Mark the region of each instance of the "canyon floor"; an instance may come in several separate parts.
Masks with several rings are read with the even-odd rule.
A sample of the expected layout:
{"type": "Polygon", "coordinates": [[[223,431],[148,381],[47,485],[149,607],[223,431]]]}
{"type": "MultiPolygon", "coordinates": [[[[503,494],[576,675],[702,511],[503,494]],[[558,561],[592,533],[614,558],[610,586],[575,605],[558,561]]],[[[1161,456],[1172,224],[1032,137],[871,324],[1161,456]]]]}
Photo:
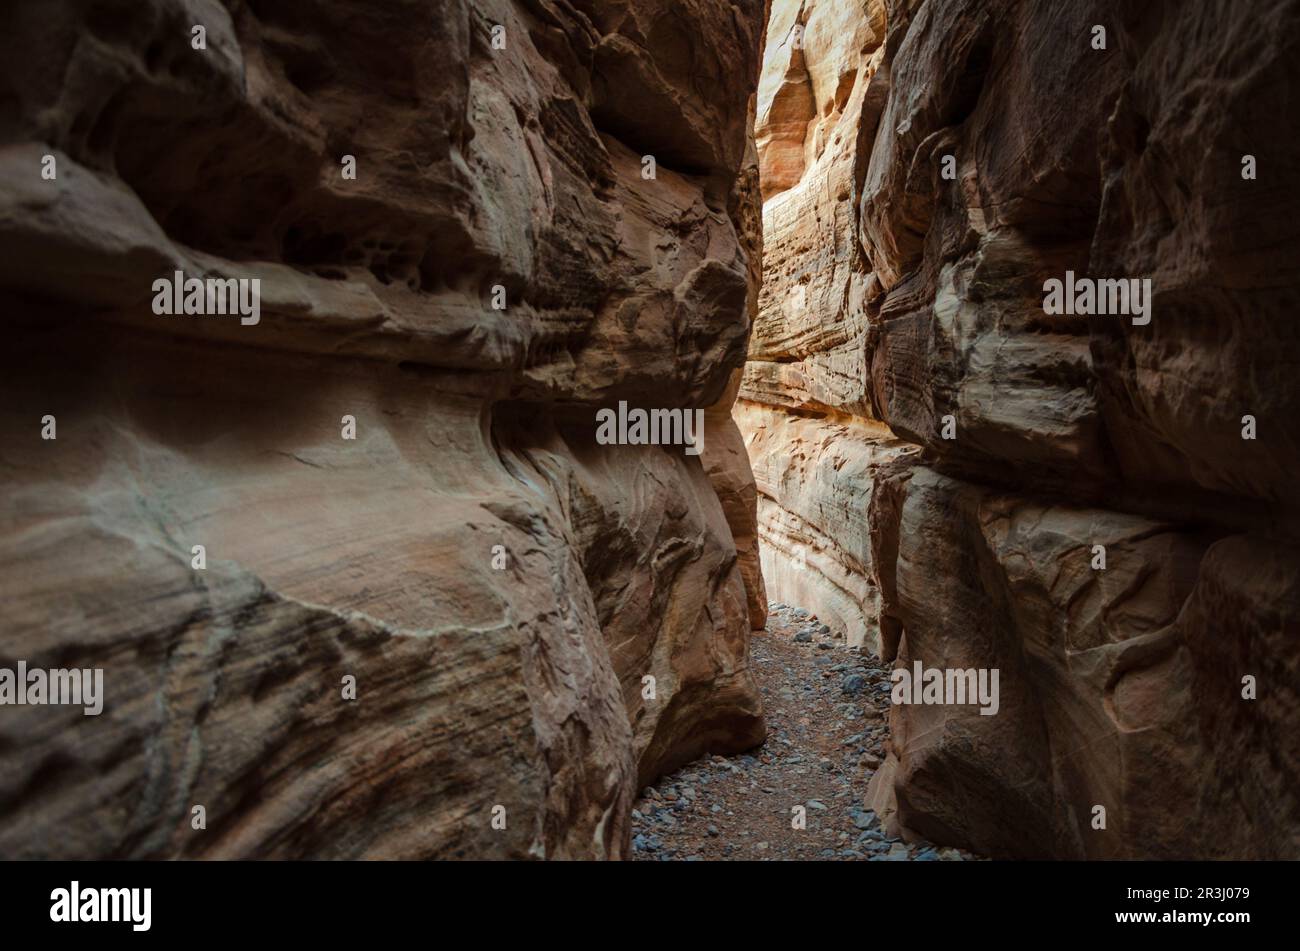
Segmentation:
{"type": "Polygon", "coordinates": [[[764,744],[740,756],[700,758],[643,789],[633,811],[633,858],[640,861],[755,860],[922,861],[976,859],[970,852],[922,843],[908,843],[886,836],[875,814],[864,806],[868,782],[885,756],[890,681],[884,664],[864,648],[847,647],[844,637],[804,610],[773,602],[765,631],[751,640],[751,661],[762,693],[769,732],[764,744]]]}

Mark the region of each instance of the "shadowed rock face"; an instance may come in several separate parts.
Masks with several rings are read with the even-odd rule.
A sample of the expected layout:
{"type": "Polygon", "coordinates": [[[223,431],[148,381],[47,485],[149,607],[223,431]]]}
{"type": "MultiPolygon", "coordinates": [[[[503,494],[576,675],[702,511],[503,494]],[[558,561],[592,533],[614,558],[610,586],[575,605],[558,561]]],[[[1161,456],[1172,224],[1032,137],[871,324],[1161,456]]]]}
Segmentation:
{"type": "Polygon", "coordinates": [[[655,0],[342,2],[335,0],[19,0],[0,11],[0,293],[9,322],[0,370],[0,599],[6,604],[0,666],[104,668],[104,714],[86,718],[79,707],[0,707],[0,855],[7,857],[622,857],[633,785],[702,752],[748,749],[765,734],[745,640],[766,609],[756,555],[753,480],[729,415],[755,304],[761,243],[752,124],[764,5],[655,0]],[[673,447],[597,445],[594,410],[624,399],[639,407],[707,407],[704,456],[673,447]],[[261,280],[261,319],[154,315],[152,282],[179,269],[188,276],[261,280]],[[43,416],[57,418],[57,440],[41,439],[43,416]],[[193,25],[206,27],[206,50],[192,48],[193,25]],[[343,416],[355,417],[356,440],[341,439],[343,416]],[[192,546],[205,546],[207,568],[192,568],[192,546]],[[342,700],[343,678],[355,677],[356,700],[342,700]],[[43,156],[54,156],[57,178],[42,178],[43,156]]]}
{"type": "Polygon", "coordinates": [[[1300,648],[1300,516],[1290,476],[1300,464],[1300,389],[1291,377],[1300,349],[1296,328],[1300,140],[1277,132],[1300,120],[1300,3],[951,2],[776,3],[770,27],[756,125],[764,180],[765,282],[741,394],[741,418],[757,475],[766,579],[771,595],[837,619],[901,666],[1000,669],[1000,712],[981,717],[976,707],[897,705],[892,712],[893,752],[873,781],[874,806],[907,832],[1000,857],[1300,857],[1300,648]],[[1043,282],[1070,272],[1092,279],[1150,279],[1150,323],[1121,316],[1047,316],[1043,282]],[[786,43],[795,22],[804,24],[801,51],[786,43]],[[1244,677],[1254,678],[1257,700],[1242,699],[1244,677]],[[1242,178],[1245,155],[1254,156],[1257,178],[1242,178]],[[1094,48],[1095,26],[1105,27],[1105,49],[1094,48]],[[1242,439],[1247,414],[1258,436],[1242,439]]]}

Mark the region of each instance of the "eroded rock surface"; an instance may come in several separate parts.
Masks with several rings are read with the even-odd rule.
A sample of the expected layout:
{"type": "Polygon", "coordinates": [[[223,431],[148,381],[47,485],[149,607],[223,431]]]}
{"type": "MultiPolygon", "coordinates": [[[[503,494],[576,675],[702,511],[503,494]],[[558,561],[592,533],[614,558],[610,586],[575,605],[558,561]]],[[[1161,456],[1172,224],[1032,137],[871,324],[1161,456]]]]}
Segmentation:
{"type": "Polygon", "coordinates": [[[871,564],[865,502],[870,495],[868,471],[877,460],[876,441],[890,434],[873,416],[869,393],[866,303],[870,271],[857,236],[855,200],[881,93],[871,82],[884,57],[884,8],[880,4],[780,3],[773,4],[758,100],[756,132],[763,192],[764,278],[737,414],[745,430],[759,490],[759,519],[769,596],[784,602],[809,606],[844,630],[851,642],[876,649],[879,606],[871,564]],[[772,406],[802,414],[784,419],[772,406]]]}
{"type": "Polygon", "coordinates": [[[268,0],[62,0],[6,4],[0,15],[0,290],[8,320],[0,430],[0,599],[5,603],[2,666],[104,667],[106,700],[99,718],[69,707],[0,707],[0,855],[7,857],[623,857],[629,850],[628,814],[637,783],[705,753],[745,750],[764,738],[760,700],[748,665],[747,632],[766,612],[755,548],[752,477],[728,412],[749,334],[761,246],[752,123],[764,4],[626,0],[401,0],[377,4],[268,0]],[[594,409],[623,400],[642,407],[709,407],[704,458],[675,447],[597,445],[594,409]],[[154,314],[152,282],[179,269],[187,276],[261,280],[261,320],[154,314]],[[45,415],[57,419],[57,439],[41,439],[45,415]],[[205,546],[206,569],[192,568],[193,545],[205,546]],[[343,439],[343,417],[355,418],[356,440],[343,439]]]}
{"type": "Polygon", "coordinates": [[[1291,379],[1300,346],[1291,312],[1297,289],[1300,141],[1276,133],[1297,123],[1300,5],[1290,0],[1254,4],[933,2],[775,3],[758,103],[760,166],[764,170],[766,278],[742,391],[742,423],[755,465],[768,594],[836,619],[900,666],[1000,669],[1001,708],[985,717],[974,706],[896,705],[891,714],[893,752],[873,779],[871,804],[893,829],[1000,857],[1300,857],[1299,645],[1300,512],[1289,479],[1300,461],[1300,390],[1291,379]],[[1043,282],[1070,272],[1092,279],[1150,279],[1150,316],[1047,316],[1043,282]],[[1257,699],[1243,699],[1244,678],[1253,678],[1257,699]]]}

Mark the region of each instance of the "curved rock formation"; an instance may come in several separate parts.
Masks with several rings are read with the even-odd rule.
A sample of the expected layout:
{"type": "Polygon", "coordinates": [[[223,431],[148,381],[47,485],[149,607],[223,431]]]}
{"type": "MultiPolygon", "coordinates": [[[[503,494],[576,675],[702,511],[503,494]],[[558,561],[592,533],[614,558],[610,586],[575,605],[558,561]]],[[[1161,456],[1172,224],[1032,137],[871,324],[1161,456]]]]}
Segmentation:
{"type": "Polygon", "coordinates": [[[761,246],[751,119],[765,9],[757,0],[719,6],[699,0],[398,0],[382,3],[249,0],[65,0],[6,4],[0,17],[0,291],[11,320],[2,366],[9,394],[0,410],[0,594],[7,618],[0,667],[103,668],[104,713],[63,706],[0,706],[0,855],[7,857],[622,857],[634,784],[706,751],[744,750],[764,737],[760,703],[748,669],[747,634],[765,607],[756,561],[752,479],[728,411],[747,342],[761,246]],[[594,411],[622,401],[645,407],[709,407],[704,462],[677,446],[598,445],[594,411]],[[261,282],[259,318],[157,315],[153,282],[179,271],[191,278],[261,282]]]}
{"type": "Polygon", "coordinates": [[[1001,698],[996,716],[971,706],[896,704],[891,717],[893,753],[873,781],[874,807],[906,832],[1000,857],[1300,857],[1300,746],[1298,742],[1300,515],[1288,476],[1300,462],[1300,392],[1289,379],[1300,348],[1290,311],[1297,289],[1300,142],[1275,131],[1296,124],[1300,3],[1279,0],[1256,4],[931,2],[843,3],[808,0],[775,4],[758,106],[767,272],[740,404],[760,491],[759,517],[769,592],[837,620],[901,667],[999,669],[1001,698]],[[1047,280],[1150,280],[1147,313],[1075,317],[1046,312],[1047,280]]]}

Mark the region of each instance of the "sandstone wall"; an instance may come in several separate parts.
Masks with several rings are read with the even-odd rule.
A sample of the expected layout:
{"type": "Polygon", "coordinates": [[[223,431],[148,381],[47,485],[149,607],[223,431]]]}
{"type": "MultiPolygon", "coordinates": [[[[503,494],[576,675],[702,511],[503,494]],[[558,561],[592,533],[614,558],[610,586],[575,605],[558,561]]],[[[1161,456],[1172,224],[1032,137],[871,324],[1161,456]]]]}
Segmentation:
{"type": "Polygon", "coordinates": [[[825,615],[865,627],[864,642],[905,666],[999,668],[1002,700],[997,716],[980,716],[974,707],[896,705],[891,716],[894,753],[873,780],[874,806],[911,833],[1000,857],[1300,857],[1300,695],[1300,518],[1289,476],[1300,462],[1300,391],[1291,380],[1300,345],[1296,329],[1300,140],[1282,133],[1298,120],[1300,3],[1131,3],[1103,0],[1066,4],[915,0],[888,3],[778,3],[772,16],[757,127],[764,181],[767,277],[741,399],[758,482],[769,591],[825,615]],[[1152,318],[1045,316],[1042,282],[1070,271],[1097,278],[1150,278],[1152,318]],[[803,58],[778,52],[794,21],[805,22],[803,58]],[[795,543],[813,544],[810,570],[789,570],[795,543]],[[818,42],[819,21],[839,21],[836,44],[818,42]],[[825,104],[852,76],[844,110],[825,104]],[[1255,678],[1258,699],[1242,699],[1245,676],[1255,678]],[[1243,440],[1244,415],[1253,416],[1258,437],[1243,440]],[[1257,162],[1257,178],[1242,177],[1245,155],[1257,162]],[[1093,828],[1096,806],[1106,808],[1106,829],[1093,828]],[[1094,568],[1096,545],[1105,546],[1105,569],[1094,568]]]}
{"type": "Polygon", "coordinates": [[[758,0],[720,6],[700,0],[226,0],[21,0],[0,10],[0,298],[8,318],[0,409],[0,666],[103,667],[107,699],[98,718],[71,707],[0,707],[0,853],[3,857],[621,857],[628,849],[627,814],[636,783],[705,751],[748,749],[765,734],[746,638],[766,610],[756,558],[752,478],[728,413],[749,332],[761,251],[752,113],[765,11],[758,0]],[[639,407],[710,407],[703,459],[674,448],[596,445],[594,410],[624,399],[639,407]],[[154,315],[151,282],[180,269],[188,276],[261,280],[261,321],[154,315]],[[356,418],[356,440],[342,439],[342,417],[356,418]],[[57,419],[57,439],[41,438],[45,415],[57,419]],[[192,546],[202,544],[208,566],[192,568],[192,546]],[[193,829],[193,806],[205,807],[206,829],[193,829]],[[193,48],[194,25],[206,28],[206,49],[193,48]]]}
{"type": "Polygon", "coordinates": [[[888,430],[874,420],[868,388],[866,303],[871,276],[857,236],[855,199],[880,101],[880,86],[871,82],[884,56],[884,10],[880,4],[816,2],[773,4],[763,67],[755,128],[763,193],[764,279],[737,415],[746,431],[759,489],[759,523],[765,551],[763,568],[771,598],[811,608],[847,632],[850,642],[875,645],[879,611],[865,531],[868,472],[876,453],[872,442],[888,430]],[[803,414],[805,420],[782,423],[766,406],[803,414]]]}

